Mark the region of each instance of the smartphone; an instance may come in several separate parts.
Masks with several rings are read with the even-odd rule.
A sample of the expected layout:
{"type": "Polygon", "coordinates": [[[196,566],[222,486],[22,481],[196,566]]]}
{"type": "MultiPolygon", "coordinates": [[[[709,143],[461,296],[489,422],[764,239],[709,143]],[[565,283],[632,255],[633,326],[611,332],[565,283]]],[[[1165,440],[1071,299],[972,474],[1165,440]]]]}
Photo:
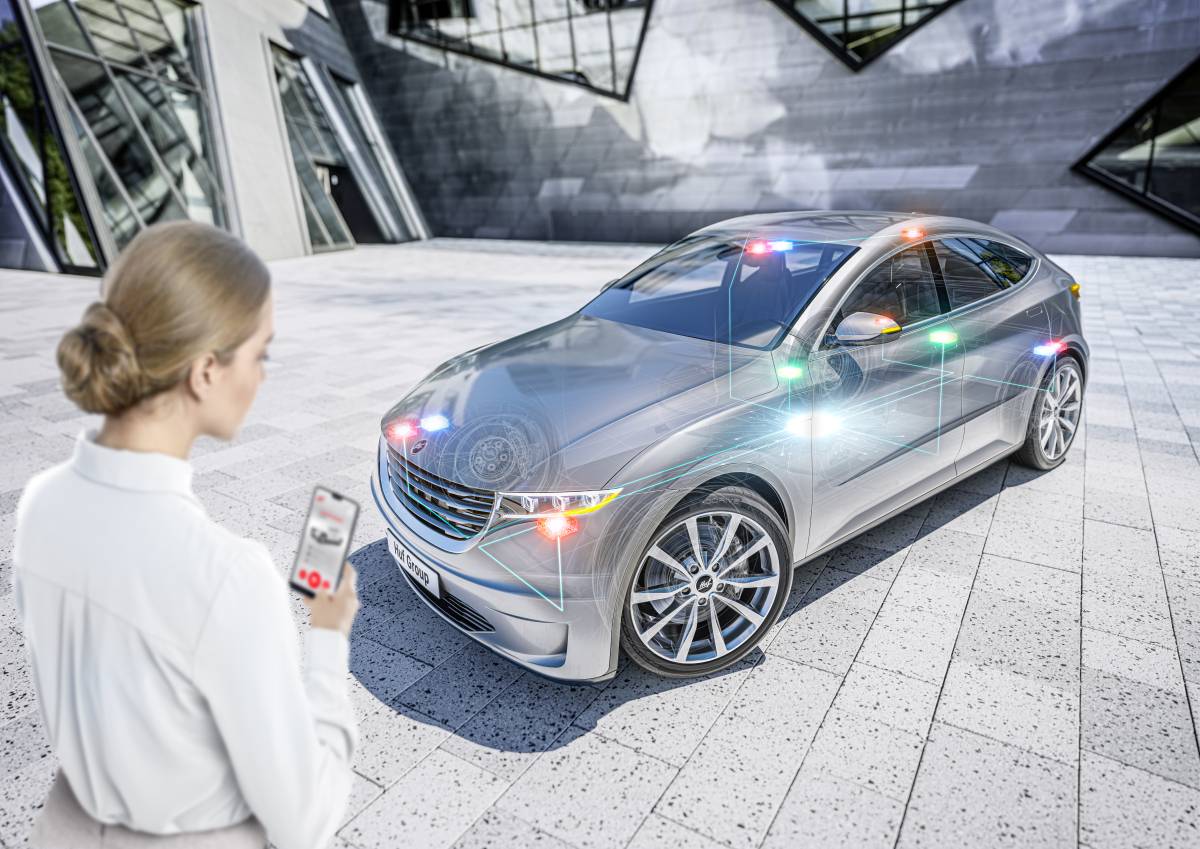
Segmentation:
{"type": "Polygon", "coordinates": [[[313,493],[289,582],[292,589],[313,598],[318,592],[334,592],[339,584],[359,510],[358,503],[325,487],[317,486],[313,493]]]}

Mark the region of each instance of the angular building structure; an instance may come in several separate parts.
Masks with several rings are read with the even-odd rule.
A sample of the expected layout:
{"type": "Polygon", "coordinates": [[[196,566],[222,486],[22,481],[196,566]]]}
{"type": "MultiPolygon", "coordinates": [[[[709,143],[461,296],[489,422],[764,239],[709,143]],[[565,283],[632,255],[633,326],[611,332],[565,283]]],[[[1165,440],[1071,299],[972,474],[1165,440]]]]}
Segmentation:
{"type": "Polygon", "coordinates": [[[715,220],[748,213],[810,208],[895,210],[959,215],[995,224],[1050,252],[1200,256],[1200,0],[564,0],[0,0],[0,266],[98,273],[143,226],[186,217],[231,229],[268,258],[435,236],[665,242],[715,220]]]}
{"type": "Polygon", "coordinates": [[[1196,223],[1164,209],[1196,209],[1200,156],[1196,76],[1177,75],[1200,55],[1200,0],[656,0],[330,0],[388,136],[402,157],[432,231],[440,235],[660,242],[729,215],[799,208],[857,208],[948,213],[997,224],[1047,251],[1200,256],[1196,223]],[[1152,104],[1163,104],[1151,125],[1118,137],[1111,135],[1152,104]],[[1127,175],[1141,168],[1155,175],[1151,187],[1127,175]],[[1179,76],[1173,94],[1154,97],[1179,76]]]}
{"type": "Polygon", "coordinates": [[[208,0],[0,0],[0,96],[4,111],[0,148],[0,266],[83,272],[100,272],[136,233],[154,222],[184,219],[204,221],[236,232],[269,259],[372,242],[396,242],[429,235],[365,93],[351,52],[322,0],[208,0]]]}

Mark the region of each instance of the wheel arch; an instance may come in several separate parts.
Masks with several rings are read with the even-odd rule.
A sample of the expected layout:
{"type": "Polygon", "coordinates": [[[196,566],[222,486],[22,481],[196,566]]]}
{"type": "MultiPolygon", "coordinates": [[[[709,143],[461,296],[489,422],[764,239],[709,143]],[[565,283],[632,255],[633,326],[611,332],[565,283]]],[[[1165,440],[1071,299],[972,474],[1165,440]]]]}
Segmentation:
{"type": "Polygon", "coordinates": [[[749,489],[762,497],[777,515],[783,524],[787,536],[790,541],[794,524],[782,497],[773,484],[753,472],[743,471],[725,473],[705,480],[692,490],[689,495],[704,489],[713,489],[729,485],[740,486],[749,489]]]}

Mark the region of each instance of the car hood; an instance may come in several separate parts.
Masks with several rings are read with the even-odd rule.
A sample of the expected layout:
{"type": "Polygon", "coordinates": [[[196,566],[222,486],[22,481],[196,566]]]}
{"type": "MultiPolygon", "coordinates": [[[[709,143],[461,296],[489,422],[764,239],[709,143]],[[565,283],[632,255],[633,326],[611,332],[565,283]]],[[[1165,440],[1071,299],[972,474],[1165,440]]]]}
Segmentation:
{"type": "Polygon", "coordinates": [[[394,422],[446,417],[446,426],[437,430],[419,427],[416,434],[403,440],[388,435],[389,444],[422,468],[451,481],[491,490],[542,492],[600,488],[638,452],[699,419],[777,385],[770,354],[576,314],[509,339],[455,357],[438,367],[387,413],[382,423],[385,436],[394,422]]]}

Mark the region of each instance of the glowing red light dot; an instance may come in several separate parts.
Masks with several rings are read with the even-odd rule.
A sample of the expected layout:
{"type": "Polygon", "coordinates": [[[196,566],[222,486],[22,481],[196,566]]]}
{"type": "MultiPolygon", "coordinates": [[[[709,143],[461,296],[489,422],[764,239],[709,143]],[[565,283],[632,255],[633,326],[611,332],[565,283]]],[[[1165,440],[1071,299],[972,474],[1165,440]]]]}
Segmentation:
{"type": "Polygon", "coordinates": [[[768,244],[763,241],[754,241],[749,244],[747,249],[749,253],[756,255],[761,255],[767,253],[770,249],[768,244]]]}
{"type": "Polygon", "coordinates": [[[412,422],[408,421],[399,421],[390,425],[389,430],[389,435],[394,439],[404,440],[414,437],[417,433],[416,425],[412,422]]]}
{"type": "Polygon", "coordinates": [[[315,572],[310,572],[308,578],[308,582],[311,588],[316,589],[320,585],[321,581],[319,573],[315,572]]]}
{"type": "Polygon", "coordinates": [[[330,588],[330,584],[327,580],[322,583],[322,588],[324,589],[328,589],[330,588]]]}
{"type": "Polygon", "coordinates": [[[918,239],[924,236],[924,232],[921,228],[915,227],[907,227],[902,232],[903,237],[907,239],[918,239]]]}
{"type": "Polygon", "coordinates": [[[551,540],[558,540],[570,535],[578,530],[578,521],[574,516],[554,515],[537,520],[537,526],[542,535],[551,540]]]}
{"type": "Polygon", "coordinates": [[[307,577],[307,571],[303,569],[301,569],[298,574],[298,577],[303,580],[307,577]]]}

